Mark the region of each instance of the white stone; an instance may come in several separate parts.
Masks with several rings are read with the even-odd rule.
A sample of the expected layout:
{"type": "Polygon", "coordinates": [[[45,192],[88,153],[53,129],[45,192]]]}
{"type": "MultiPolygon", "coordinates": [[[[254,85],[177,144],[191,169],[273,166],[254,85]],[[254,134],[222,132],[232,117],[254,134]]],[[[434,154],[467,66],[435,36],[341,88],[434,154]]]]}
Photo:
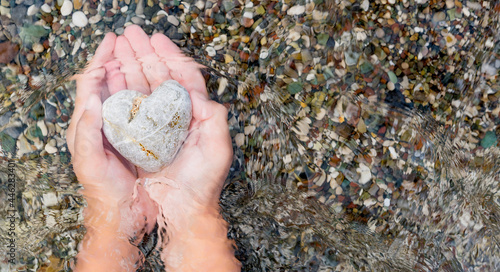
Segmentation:
{"type": "Polygon", "coordinates": [[[244,144],[245,136],[243,133],[238,133],[237,135],[236,133],[235,139],[234,137],[235,141],[237,147],[241,147],[244,144]]]}
{"type": "Polygon", "coordinates": [[[99,22],[102,18],[103,17],[99,14],[97,14],[89,18],[88,22],[91,24],[95,24],[99,22]]]}
{"type": "Polygon", "coordinates": [[[361,163],[360,162],[359,167],[356,171],[360,174],[360,177],[358,183],[362,185],[364,185],[368,183],[371,180],[372,176],[370,168],[369,168],[365,165],[361,163]]]}
{"type": "Polygon", "coordinates": [[[453,9],[451,8],[455,7],[455,3],[454,0],[446,0],[446,7],[449,9],[453,9]]]}
{"type": "Polygon", "coordinates": [[[42,46],[40,43],[35,43],[37,44],[34,44],[32,48],[34,52],[39,53],[43,52],[44,50],[43,44],[42,46]]]}
{"type": "Polygon", "coordinates": [[[262,49],[260,53],[259,58],[263,59],[267,58],[267,57],[269,54],[267,50],[266,49],[262,49]]]}
{"type": "Polygon", "coordinates": [[[56,147],[49,144],[46,144],[44,149],[50,154],[56,153],[59,150],[56,147]]]}
{"type": "Polygon", "coordinates": [[[216,51],[213,47],[209,46],[206,49],[207,54],[211,57],[214,57],[216,55],[216,51]]]}
{"type": "Polygon", "coordinates": [[[391,159],[395,160],[396,159],[398,158],[398,155],[394,148],[395,147],[390,146],[392,147],[389,147],[389,150],[391,159]]]}
{"type": "Polygon", "coordinates": [[[387,199],[384,199],[384,206],[389,207],[390,205],[391,200],[389,198],[385,198],[387,199]]]}
{"type": "Polygon", "coordinates": [[[32,5],[28,8],[27,12],[27,16],[32,16],[36,14],[39,10],[39,8],[34,5],[32,5]]]}
{"type": "Polygon", "coordinates": [[[168,23],[169,21],[172,25],[177,26],[178,26],[180,22],[179,21],[175,16],[170,15],[167,17],[168,23]]]}
{"type": "Polygon", "coordinates": [[[70,15],[73,10],[73,3],[71,1],[67,0],[65,0],[62,5],[60,11],[62,16],[66,16],[70,15]]]}
{"type": "Polygon", "coordinates": [[[295,5],[297,6],[294,6],[289,9],[288,8],[287,14],[291,16],[298,15],[300,15],[304,13],[305,11],[305,6],[299,5],[295,5]]]}
{"type": "Polygon", "coordinates": [[[50,13],[51,11],[51,7],[47,4],[46,3],[41,6],[41,10],[46,13],[50,13]]]}
{"type": "Polygon", "coordinates": [[[72,23],[76,26],[83,28],[84,27],[88,24],[88,19],[85,14],[81,11],[77,11],[73,13],[72,18],[72,23]]]}
{"type": "Polygon", "coordinates": [[[360,7],[365,11],[369,11],[368,10],[370,7],[370,1],[366,0],[364,0],[360,7]]]}
{"type": "Polygon", "coordinates": [[[243,15],[244,18],[247,18],[252,19],[253,17],[253,12],[247,11],[245,11],[243,15]]]}
{"type": "Polygon", "coordinates": [[[0,6],[0,15],[4,16],[8,16],[6,17],[11,18],[10,12],[10,8],[4,7],[5,6],[0,6]]]}
{"type": "Polygon", "coordinates": [[[166,165],[172,162],[187,136],[192,114],[191,100],[186,89],[173,79],[164,82],[148,96],[134,90],[123,90],[113,95],[104,102],[102,110],[103,122],[103,130],[108,140],[119,153],[135,165],[149,172],[156,172],[166,165]]]}
{"type": "Polygon", "coordinates": [[[45,207],[46,206],[53,206],[57,204],[58,204],[57,196],[55,192],[50,192],[48,193],[44,193],[42,197],[42,201],[45,207]]]}

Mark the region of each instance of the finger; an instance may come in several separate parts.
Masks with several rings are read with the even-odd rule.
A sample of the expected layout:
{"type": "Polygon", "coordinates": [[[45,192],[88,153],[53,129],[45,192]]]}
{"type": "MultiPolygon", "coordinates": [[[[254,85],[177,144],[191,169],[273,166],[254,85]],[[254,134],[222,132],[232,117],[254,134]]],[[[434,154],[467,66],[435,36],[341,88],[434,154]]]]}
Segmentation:
{"type": "MultiPolygon", "coordinates": [[[[121,63],[120,62],[116,60],[117,61],[112,61],[105,64],[106,74],[106,80],[110,96],[122,90],[128,89],[127,88],[127,86],[125,76],[120,70],[121,63]]],[[[104,98],[103,101],[105,100],[104,98]]]]}
{"type": "Polygon", "coordinates": [[[131,25],[126,28],[124,32],[124,36],[126,37],[135,53],[135,55],[139,58],[147,56],[155,52],[149,41],[149,37],[139,26],[135,25],[131,25]]]}
{"type": "Polygon", "coordinates": [[[70,125],[67,132],[67,142],[69,150],[73,155],[74,148],[73,144],[75,139],[76,126],[85,110],[85,106],[88,100],[89,96],[94,95],[100,97],[102,92],[106,90],[107,86],[105,82],[106,72],[104,68],[97,68],[84,74],[75,76],[77,80],[77,93],[75,101],[75,106],[71,120],[70,125]]]}
{"type": "Polygon", "coordinates": [[[116,37],[115,33],[110,32],[106,34],[106,35],[97,49],[91,61],[86,69],[86,71],[91,71],[94,69],[101,67],[108,61],[112,60],[113,56],[113,51],[115,47],[116,37]]]}
{"type": "MultiPolygon", "coordinates": [[[[103,162],[106,162],[106,156],[104,150],[101,130],[102,126],[101,107],[102,107],[100,98],[96,95],[91,95],[88,100],[85,106],[85,110],[80,120],[77,125],[73,157],[73,164],[75,171],[96,171],[102,166],[103,162]]],[[[88,175],[90,173],[83,173],[84,175],[88,175]]]]}
{"type": "Polygon", "coordinates": [[[202,66],[194,61],[192,58],[185,56],[179,48],[169,39],[164,34],[157,33],[151,37],[151,43],[156,53],[167,66],[170,72],[170,76],[177,81],[190,92],[197,92],[207,96],[205,82],[200,70],[202,66]]]}
{"type": "Polygon", "coordinates": [[[164,62],[160,61],[160,57],[156,53],[150,42],[150,40],[146,33],[139,27],[135,25],[133,25],[126,28],[124,35],[128,40],[137,58],[142,66],[142,70],[150,86],[151,92],[155,89],[163,82],[172,78],[169,70],[167,66],[164,62]]]}
{"type": "Polygon", "coordinates": [[[128,89],[135,90],[148,95],[150,94],[150,89],[149,84],[142,70],[142,66],[140,62],[135,58],[135,53],[132,48],[128,40],[123,36],[117,37],[114,53],[116,59],[120,61],[121,65],[120,71],[124,74],[126,83],[128,89]]]}
{"type": "MultiPolygon", "coordinates": [[[[202,149],[208,158],[214,154],[218,154],[219,158],[223,158],[223,165],[230,166],[232,158],[232,144],[227,121],[227,117],[228,111],[224,106],[214,101],[210,101],[205,102],[210,109],[211,117],[201,122],[200,128],[201,134],[199,140],[199,145],[203,147],[202,149]]],[[[228,168],[224,171],[227,172],[228,168]]]]}
{"type": "Polygon", "coordinates": [[[170,70],[164,62],[160,61],[159,57],[155,53],[148,56],[140,59],[142,63],[143,68],[143,72],[150,86],[152,92],[162,83],[167,80],[173,79],[170,74],[170,70]]]}
{"type": "Polygon", "coordinates": [[[231,139],[229,133],[229,128],[227,122],[227,117],[228,111],[224,106],[216,102],[206,98],[200,94],[192,94],[193,113],[194,122],[199,122],[199,130],[203,133],[199,141],[211,152],[217,152],[217,148],[221,148],[220,152],[225,148],[226,151],[231,150],[231,139]]]}

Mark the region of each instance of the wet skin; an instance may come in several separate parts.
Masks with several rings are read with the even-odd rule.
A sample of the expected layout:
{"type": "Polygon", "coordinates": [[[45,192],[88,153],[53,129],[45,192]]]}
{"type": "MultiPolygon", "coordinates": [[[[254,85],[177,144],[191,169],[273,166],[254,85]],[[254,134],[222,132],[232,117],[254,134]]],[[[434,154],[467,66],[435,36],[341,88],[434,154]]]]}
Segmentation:
{"type": "Polygon", "coordinates": [[[238,271],[240,266],[233,254],[233,243],[226,238],[227,224],[220,218],[218,202],[221,190],[231,164],[232,154],[231,140],[227,123],[227,111],[225,107],[209,99],[200,69],[200,65],[184,55],[176,45],[162,34],[156,34],[149,38],[138,26],[129,26],[122,36],[117,37],[112,33],[107,34],[84,73],[74,77],[77,81],[77,94],[75,108],[67,135],[68,146],[72,156],[74,171],[84,188],[82,192],[89,205],[84,212],[87,234],[80,245],[75,270],[80,271],[134,271],[143,258],[137,247],[130,243],[131,237],[134,244],[138,244],[144,234],[151,232],[156,222],[166,231],[158,244],[164,248],[162,258],[166,263],[167,270],[182,271],[196,271],[198,267],[214,267],[215,271],[238,271]],[[101,107],[104,100],[120,90],[127,89],[137,90],[147,95],[164,81],[170,79],[176,80],[189,91],[193,106],[193,115],[187,139],[173,163],[156,173],[149,173],[131,164],[118,154],[107,141],[101,132],[102,124],[101,107]],[[213,257],[208,259],[200,258],[209,249],[213,257]]]}

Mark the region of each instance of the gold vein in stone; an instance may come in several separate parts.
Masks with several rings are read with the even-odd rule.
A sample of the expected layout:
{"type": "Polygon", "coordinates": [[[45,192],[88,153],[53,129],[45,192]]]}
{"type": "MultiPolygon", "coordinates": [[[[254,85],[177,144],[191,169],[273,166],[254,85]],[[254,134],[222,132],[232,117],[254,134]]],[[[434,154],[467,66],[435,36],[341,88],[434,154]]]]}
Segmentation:
{"type": "Polygon", "coordinates": [[[132,106],[132,108],[130,111],[130,116],[128,121],[129,123],[134,119],[138,112],[143,99],[147,97],[146,95],[142,95],[144,96],[139,96],[134,98],[132,106]]]}

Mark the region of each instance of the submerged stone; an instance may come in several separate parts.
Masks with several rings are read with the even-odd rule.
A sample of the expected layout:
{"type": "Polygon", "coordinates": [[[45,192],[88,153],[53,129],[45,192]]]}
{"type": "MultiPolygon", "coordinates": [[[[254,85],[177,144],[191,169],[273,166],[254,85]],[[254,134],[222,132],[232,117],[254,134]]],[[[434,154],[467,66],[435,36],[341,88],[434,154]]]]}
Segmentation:
{"type": "Polygon", "coordinates": [[[189,94],[185,88],[176,81],[169,80],[164,82],[148,96],[134,90],[123,90],[113,95],[104,102],[102,111],[103,121],[103,130],[108,140],[119,153],[135,165],[149,172],[156,172],[166,165],[172,162],[187,136],[192,115],[191,111],[192,107],[189,94]]]}
{"type": "Polygon", "coordinates": [[[487,131],[485,134],[484,138],[481,141],[481,146],[484,148],[488,148],[496,144],[497,140],[497,137],[494,131],[487,131]]]}

